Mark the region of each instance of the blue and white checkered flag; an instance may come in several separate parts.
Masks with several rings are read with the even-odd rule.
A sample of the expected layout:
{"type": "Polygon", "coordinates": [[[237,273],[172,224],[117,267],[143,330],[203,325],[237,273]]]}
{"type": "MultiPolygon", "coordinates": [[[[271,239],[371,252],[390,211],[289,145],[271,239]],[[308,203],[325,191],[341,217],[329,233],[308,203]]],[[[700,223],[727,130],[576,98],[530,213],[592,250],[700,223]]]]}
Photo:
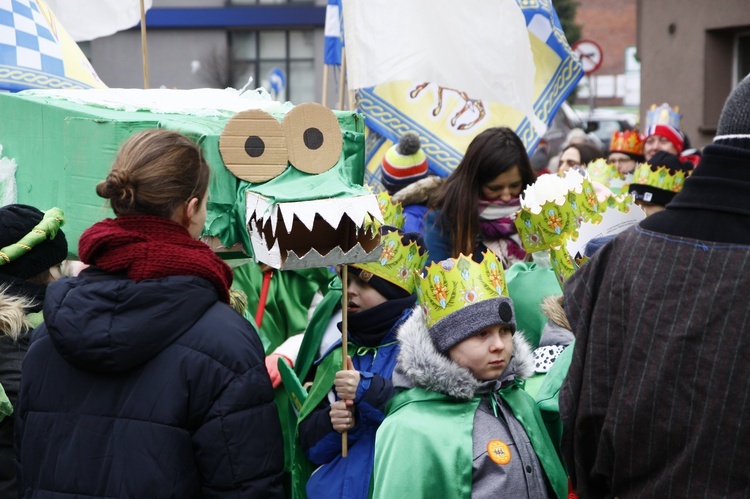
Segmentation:
{"type": "Polygon", "coordinates": [[[0,0],[0,90],[17,91],[34,88],[68,89],[73,88],[107,88],[98,77],[85,56],[61,25],[57,21],[54,15],[42,1],[32,0],[0,0]]]}

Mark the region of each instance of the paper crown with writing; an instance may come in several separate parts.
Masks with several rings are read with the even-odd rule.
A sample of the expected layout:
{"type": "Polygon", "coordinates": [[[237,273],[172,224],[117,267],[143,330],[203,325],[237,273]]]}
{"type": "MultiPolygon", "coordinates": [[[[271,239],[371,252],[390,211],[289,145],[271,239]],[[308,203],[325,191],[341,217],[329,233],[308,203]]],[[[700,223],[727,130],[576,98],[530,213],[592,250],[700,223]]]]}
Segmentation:
{"type": "Polygon", "coordinates": [[[681,124],[682,114],[680,114],[678,105],[673,108],[666,103],[657,106],[653,104],[647,114],[647,121],[646,136],[647,138],[653,135],[663,136],[670,140],[675,147],[678,155],[684,148],[685,137],[681,130],[681,124]]]}
{"type": "Polygon", "coordinates": [[[372,262],[351,264],[350,266],[359,270],[358,275],[364,282],[369,282],[373,275],[404,290],[409,294],[413,294],[415,290],[415,276],[425,264],[428,256],[421,241],[416,233],[405,233],[401,231],[384,227],[381,234],[382,250],[379,258],[372,262]]]}
{"type": "Polygon", "coordinates": [[[637,161],[643,161],[643,154],[645,138],[636,130],[628,130],[624,131],[616,131],[612,134],[610,146],[610,153],[617,152],[625,154],[637,161]]]}

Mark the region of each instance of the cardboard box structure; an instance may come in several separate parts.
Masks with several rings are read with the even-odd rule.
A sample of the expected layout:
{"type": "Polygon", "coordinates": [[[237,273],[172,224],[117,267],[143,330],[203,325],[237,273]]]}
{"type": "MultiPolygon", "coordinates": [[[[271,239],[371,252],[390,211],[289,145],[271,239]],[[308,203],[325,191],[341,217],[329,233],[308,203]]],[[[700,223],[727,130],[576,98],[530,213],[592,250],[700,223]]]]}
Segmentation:
{"type": "Polygon", "coordinates": [[[204,234],[216,238],[213,247],[238,248],[275,268],[288,269],[375,260],[379,254],[378,225],[382,220],[376,199],[362,184],[364,176],[364,117],[352,112],[334,112],[315,104],[296,106],[260,99],[248,99],[231,90],[110,90],[36,91],[0,95],[0,143],[3,147],[2,155],[16,161],[17,201],[44,209],[56,206],[64,210],[67,221],[65,228],[71,253],[77,253],[77,241],[83,231],[97,221],[114,215],[95,191],[96,184],[105,178],[120,146],[132,133],[151,128],[163,128],[183,133],[199,145],[212,170],[204,234]],[[259,150],[252,145],[269,131],[284,140],[270,141],[272,175],[258,176],[260,169],[247,164],[259,150]],[[224,129],[233,118],[246,112],[264,117],[265,124],[250,130],[235,122],[226,134],[224,129]],[[235,175],[234,164],[251,173],[249,181],[235,175]],[[308,148],[291,151],[298,142],[308,148]],[[222,144],[233,151],[228,158],[222,144]]]}

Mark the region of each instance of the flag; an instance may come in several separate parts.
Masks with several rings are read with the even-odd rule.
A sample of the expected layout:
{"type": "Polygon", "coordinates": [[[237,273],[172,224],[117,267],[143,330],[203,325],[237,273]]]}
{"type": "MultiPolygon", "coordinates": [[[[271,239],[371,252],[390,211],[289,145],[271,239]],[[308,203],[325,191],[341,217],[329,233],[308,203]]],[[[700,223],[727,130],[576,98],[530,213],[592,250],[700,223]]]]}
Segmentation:
{"type": "MultiPolygon", "coordinates": [[[[93,40],[97,38],[111,35],[119,31],[135,27],[140,21],[140,0],[46,0],[47,5],[55,14],[58,20],[76,42],[93,40]]],[[[152,0],[144,0],[144,9],[148,10],[152,5],[152,0]]]]}
{"type": "Polygon", "coordinates": [[[106,88],[81,50],[57,20],[44,2],[40,0],[0,0],[0,90],[15,91],[36,88],[67,89],[106,88]]]}
{"type": "MultiPolygon", "coordinates": [[[[357,90],[357,106],[366,118],[366,181],[373,186],[379,186],[381,160],[390,146],[405,132],[410,130],[418,133],[432,173],[441,176],[448,176],[458,164],[472,139],[483,130],[491,127],[506,126],[514,130],[522,140],[530,155],[543,134],[535,124],[535,119],[548,125],[561,105],[583,76],[579,58],[571,51],[551,2],[529,2],[525,0],[515,0],[524,18],[526,36],[530,45],[534,69],[533,83],[528,86],[532,91],[533,118],[506,99],[490,100],[473,96],[463,88],[444,85],[427,80],[395,81],[357,90]]],[[[446,38],[469,36],[482,24],[464,15],[453,14],[451,19],[462,21],[451,28],[446,38]]],[[[434,22],[433,12],[412,21],[414,33],[421,33],[418,22],[434,22]]],[[[494,62],[486,57],[484,61],[476,63],[483,69],[493,70],[494,62]]],[[[476,19],[486,15],[475,5],[471,15],[476,19]]],[[[347,39],[347,66],[350,59],[351,42],[347,39]]],[[[352,30],[347,16],[348,34],[352,30]]],[[[454,4],[464,8],[464,2],[454,4]]]]}
{"type": "MultiPolygon", "coordinates": [[[[397,81],[430,82],[444,87],[459,89],[471,98],[504,103],[522,112],[531,120],[535,120],[533,106],[534,60],[523,13],[515,0],[463,0],[459,3],[454,0],[343,0],[344,16],[347,27],[347,84],[352,90],[397,81]]],[[[546,129],[544,124],[539,123],[541,134],[546,129]]]]}
{"type": "Polygon", "coordinates": [[[343,41],[342,32],[342,19],[341,0],[328,0],[326,11],[325,31],[324,32],[324,63],[327,65],[341,65],[343,41]]]}

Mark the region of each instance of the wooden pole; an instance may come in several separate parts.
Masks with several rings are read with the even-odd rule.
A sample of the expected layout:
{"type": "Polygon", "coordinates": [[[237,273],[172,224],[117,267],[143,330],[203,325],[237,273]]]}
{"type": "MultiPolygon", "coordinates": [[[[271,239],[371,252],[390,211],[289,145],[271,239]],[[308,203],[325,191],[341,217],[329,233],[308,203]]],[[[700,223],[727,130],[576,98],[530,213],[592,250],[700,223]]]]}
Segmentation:
{"type": "MultiPolygon", "coordinates": [[[[347,359],[348,357],[348,273],[348,265],[344,264],[342,271],[342,346],[342,370],[348,370],[348,365],[347,359]]],[[[347,457],[348,453],[348,432],[344,431],[342,434],[342,457],[347,457]]]]}
{"type": "Polygon", "coordinates": [[[329,77],[329,65],[325,64],[324,65],[323,77],[322,96],[321,103],[323,106],[327,106],[328,81],[329,77]]]}
{"type": "Polygon", "coordinates": [[[149,87],[148,57],[147,49],[146,32],[146,26],[145,11],[144,0],[140,0],[141,22],[141,30],[142,52],[143,67],[144,81],[144,89],[148,89],[149,87]]]}
{"type": "Polygon", "coordinates": [[[342,47],[341,62],[341,73],[339,91],[339,95],[338,110],[344,110],[346,91],[346,54],[345,47],[342,47]]]}

